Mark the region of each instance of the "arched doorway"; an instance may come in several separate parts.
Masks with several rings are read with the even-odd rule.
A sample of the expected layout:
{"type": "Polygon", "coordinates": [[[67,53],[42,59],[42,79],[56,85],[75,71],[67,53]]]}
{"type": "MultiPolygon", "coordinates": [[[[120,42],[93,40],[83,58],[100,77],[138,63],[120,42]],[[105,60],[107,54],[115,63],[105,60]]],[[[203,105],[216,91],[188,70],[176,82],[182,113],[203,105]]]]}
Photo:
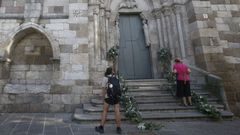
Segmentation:
{"type": "Polygon", "coordinates": [[[120,27],[119,25],[120,31],[120,35],[119,56],[119,73],[126,79],[148,79],[152,78],[151,64],[150,59],[150,52],[149,47],[147,47],[144,36],[143,27],[142,21],[139,15],[131,14],[122,14],[124,15],[120,15],[119,21],[120,27]]]}

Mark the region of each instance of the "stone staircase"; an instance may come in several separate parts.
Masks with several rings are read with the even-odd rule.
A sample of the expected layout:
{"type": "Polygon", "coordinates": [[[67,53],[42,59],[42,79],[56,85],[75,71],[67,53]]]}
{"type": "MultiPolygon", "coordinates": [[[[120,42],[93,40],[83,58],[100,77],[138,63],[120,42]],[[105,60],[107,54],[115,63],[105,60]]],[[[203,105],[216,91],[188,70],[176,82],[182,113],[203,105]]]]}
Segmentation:
{"type": "MultiPolygon", "coordinates": [[[[127,83],[129,90],[129,94],[133,96],[136,100],[140,111],[144,120],[182,120],[203,119],[207,119],[207,116],[201,113],[197,110],[196,106],[189,106],[187,107],[180,105],[180,101],[173,96],[171,91],[166,89],[166,85],[169,85],[165,79],[149,79],[147,80],[128,80],[127,83]]],[[[99,121],[101,116],[102,108],[102,101],[99,97],[101,90],[95,90],[95,98],[91,99],[90,103],[84,104],[82,108],[77,108],[74,113],[73,119],[80,122],[99,121]]],[[[224,106],[221,104],[219,104],[219,100],[215,97],[211,96],[210,93],[196,87],[192,90],[202,96],[207,97],[209,104],[216,106],[221,111],[223,118],[227,119],[231,119],[234,115],[232,113],[224,110],[224,106]]],[[[114,116],[113,107],[110,107],[108,115],[108,120],[114,120],[114,116]]],[[[127,120],[123,115],[122,118],[123,120],[127,120]]]]}

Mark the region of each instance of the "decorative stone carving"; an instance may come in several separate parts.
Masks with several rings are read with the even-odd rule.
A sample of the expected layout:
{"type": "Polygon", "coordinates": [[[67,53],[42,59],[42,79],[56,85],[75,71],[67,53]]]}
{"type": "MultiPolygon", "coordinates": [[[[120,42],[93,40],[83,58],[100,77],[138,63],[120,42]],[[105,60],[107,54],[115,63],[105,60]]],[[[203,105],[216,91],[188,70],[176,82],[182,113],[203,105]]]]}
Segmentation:
{"type": "Polygon", "coordinates": [[[121,2],[119,6],[119,9],[126,8],[130,9],[133,8],[138,8],[137,5],[136,1],[134,0],[124,0],[124,2],[121,2]]]}
{"type": "Polygon", "coordinates": [[[25,8],[24,15],[25,22],[29,22],[38,23],[41,13],[42,9],[42,5],[41,3],[37,3],[33,0],[34,1],[30,1],[30,2],[25,4],[25,8]]]}
{"type": "Polygon", "coordinates": [[[116,29],[116,38],[115,45],[118,46],[119,46],[120,36],[120,30],[119,25],[119,21],[117,20],[115,25],[116,29]]]}
{"type": "Polygon", "coordinates": [[[164,16],[170,16],[172,12],[173,12],[171,7],[167,6],[166,6],[162,8],[162,13],[163,11],[164,16]]]}
{"type": "Polygon", "coordinates": [[[160,9],[154,9],[152,12],[154,16],[156,19],[160,19],[162,14],[162,10],[160,9]]]}
{"type": "Polygon", "coordinates": [[[149,36],[149,28],[148,27],[147,20],[143,20],[142,23],[143,23],[143,27],[145,39],[146,45],[148,48],[151,44],[151,42],[149,36]]]}

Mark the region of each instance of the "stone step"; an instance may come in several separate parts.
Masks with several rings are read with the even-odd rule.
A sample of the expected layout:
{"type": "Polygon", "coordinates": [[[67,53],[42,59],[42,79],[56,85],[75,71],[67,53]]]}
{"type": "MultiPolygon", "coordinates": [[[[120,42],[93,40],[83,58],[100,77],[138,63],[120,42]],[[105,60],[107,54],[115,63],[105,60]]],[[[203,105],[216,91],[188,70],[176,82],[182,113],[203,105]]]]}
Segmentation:
{"type": "MultiPolygon", "coordinates": [[[[163,113],[156,112],[146,113],[142,113],[142,118],[145,120],[168,120],[191,119],[201,119],[208,118],[207,116],[197,111],[192,111],[194,112],[161,112],[163,113]]],[[[77,108],[74,113],[73,116],[73,120],[84,123],[85,122],[99,122],[101,118],[101,115],[99,114],[90,114],[84,113],[82,109],[77,108]]],[[[233,116],[233,114],[229,112],[224,111],[220,112],[222,113],[223,118],[232,118],[233,116]]],[[[112,114],[108,114],[107,120],[110,121],[108,120],[112,121],[115,120],[115,116],[112,114]]],[[[122,113],[122,120],[126,120],[126,119],[122,113]]]]}
{"type": "MultiPolygon", "coordinates": [[[[148,97],[137,97],[136,99],[135,97],[137,104],[144,104],[155,103],[153,104],[162,103],[180,103],[180,100],[176,100],[175,98],[171,97],[158,98],[148,97]]],[[[91,103],[94,105],[98,105],[103,103],[103,101],[99,99],[91,99],[91,103]]],[[[217,102],[220,101],[216,98],[208,98],[208,102],[210,103],[213,102],[217,102]]]]}
{"type": "MultiPolygon", "coordinates": [[[[173,105],[157,104],[142,104],[138,106],[140,112],[151,112],[155,111],[162,112],[177,112],[184,111],[184,112],[188,111],[192,111],[197,109],[197,107],[195,106],[187,106],[187,107],[177,104],[173,105]]],[[[102,112],[103,108],[101,104],[101,106],[92,106],[92,104],[84,104],[83,107],[83,111],[85,112],[92,113],[90,112],[98,113],[102,112]]],[[[223,110],[225,106],[216,104],[214,106],[218,108],[219,110],[223,110]]],[[[109,111],[109,112],[113,112],[114,111],[113,106],[110,106],[109,111]]]]}
{"type": "MultiPolygon", "coordinates": [[[[131,91],[126,94],[129,95],[136,97],[140,97],[142,96],[149,97],[153,96],[151,97],[165,97],[172,96],[171,91],[154,91],[156,92],[149,91],[145,91],[141,92],[137,91],[131,91]]],[[[209,92],[195,91],[198,95],[205,96],[211,95],[210,94],[209,92]]]]}
{"type": "Polygon", "coordinates": [[[143,87],[154,86],[158,86],[169,85],[169,84],[166,79],[148,79],[144,80],[126,80],[125,82],[128,87],[143,87]]]}
{"type": "Polygon", "coordinates": [[[154,82],[167,82],[167,80],[165,79],[137,79],[133,80],[125,80],[126,83],[142,83],[142,82],[146,83],[151,82],[149,83],[154,82]]]}

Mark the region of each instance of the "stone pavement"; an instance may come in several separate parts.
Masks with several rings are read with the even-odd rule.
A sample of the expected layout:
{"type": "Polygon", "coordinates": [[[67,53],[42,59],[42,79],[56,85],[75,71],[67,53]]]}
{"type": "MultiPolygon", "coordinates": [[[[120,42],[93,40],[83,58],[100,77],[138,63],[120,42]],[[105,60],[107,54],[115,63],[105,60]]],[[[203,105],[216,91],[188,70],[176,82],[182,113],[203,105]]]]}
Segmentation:
{"type": "MultiPolygon", "coordinates": [[[[6,113],[0,115],[0,135],[100,135],[94,131],[94,126],[96,126],[96,123],[88,124],[79,124],[75,122],[71,121],[71,114],[63,113],[6,113]]],[[[174,122],[163,122],[164,128],[158,131],[150,132],[142,132],[137,130],[136,125],[127,122],[123,122],[122,126],[123,130],[123,135],[240,135],[240,119],[235,119],[237,120],[229,121],[214,122],[210,121],[191,121],[186,122],[182,121],[174,122]]],[[[115,135],[115,126],[112,122],[105,125],[105,135],[115,135]]]]}

